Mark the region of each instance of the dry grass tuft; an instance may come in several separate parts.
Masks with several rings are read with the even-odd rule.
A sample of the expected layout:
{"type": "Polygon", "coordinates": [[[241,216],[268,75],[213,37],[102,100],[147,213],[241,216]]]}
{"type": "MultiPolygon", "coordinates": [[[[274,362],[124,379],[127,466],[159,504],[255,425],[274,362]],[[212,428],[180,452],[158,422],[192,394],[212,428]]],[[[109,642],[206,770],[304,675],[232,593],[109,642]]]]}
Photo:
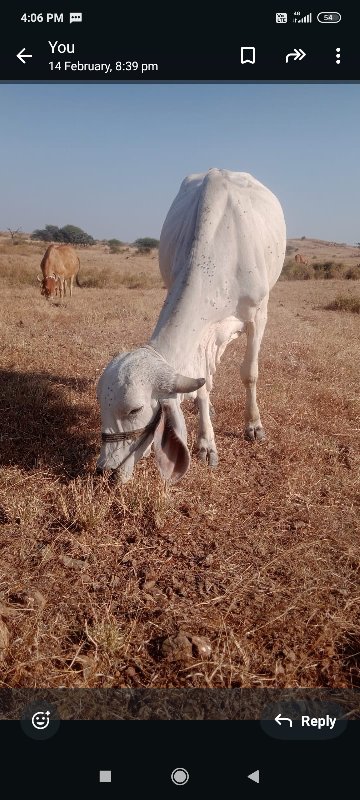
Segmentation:
{"type": "Polygon", "coordinates": [[[99,527],[103,526],[109,513],[112,503],[111,495],[107,497],[96,482],[92,475],[84,478],[77,478],[65,486],[60,488],[56,495],[56,500],[59,511],[59,521],[62,525],[75,532],[82,532],[95,533],[99,527]]]}
{"type": "Polygon", "coordinates": [[[341,294],[339,294],[328,304],[324,308],[328,310],[333,310],[346,311],[354,313],[360,313],[360,298],[341,294]]]}

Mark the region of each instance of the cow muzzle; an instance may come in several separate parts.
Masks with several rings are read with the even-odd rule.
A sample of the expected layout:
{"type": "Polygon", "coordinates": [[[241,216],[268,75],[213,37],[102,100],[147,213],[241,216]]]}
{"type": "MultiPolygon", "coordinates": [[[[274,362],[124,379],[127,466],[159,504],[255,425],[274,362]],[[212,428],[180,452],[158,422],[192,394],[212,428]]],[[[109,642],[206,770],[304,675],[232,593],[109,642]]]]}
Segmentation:
{"type": "Polygon", "coordinates": [[[114,453],[110,454],[106,452],[106,447],[103,446],[96,467],[96,475],[103,476],[107,476],[110,482],[117,483],[125,483],[131,479],[135,463],[134,452],[125,452],[121,447],[121,450],[117,449],[114,453]]]}
{"type": "Polygon", "coordinates": [[[99,477],[107,477],[110,483],[115,484],[119,483],[123,484],[127,482],[131,479],[132,475],[132,469],[130,472],[126,472],[120,467],[115,468],[110,470],[97,467],[95,471],[95,475],[99,477]]]}
{"type": "Polygon", "coordinates": [[[96,469],[97,475],[106,471],[112,474],[114,480],[124,483],[128,481],[131,477],[135,464],[138,460],[148,448],[151,443],[150,437],[153,438],[155,430],[160,420],[162,411],[160,402],[153,418],[144,428],[127,432],[101,433],[102,445],[96,469]]]}

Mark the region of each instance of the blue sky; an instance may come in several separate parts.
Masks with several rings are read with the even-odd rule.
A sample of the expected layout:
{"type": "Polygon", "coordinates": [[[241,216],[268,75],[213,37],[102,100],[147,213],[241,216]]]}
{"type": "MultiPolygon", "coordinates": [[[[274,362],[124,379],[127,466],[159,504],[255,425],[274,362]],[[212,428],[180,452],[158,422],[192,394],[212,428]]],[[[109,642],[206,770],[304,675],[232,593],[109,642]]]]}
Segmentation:
{"type": "Polygon", "coordinates": [[[130,242],[141,236],[159,236],[163,220],[183,178],[189,173],[205,171],[211,167],[250,172],[279,197],[285,213],[288,237],[304,236],[350,243],[360,241],[360,159],[359,155],[360,107],[360,84],[124,84],[1,84],[0,89],[0,231],[10,227],[31,231],[49,224],[61,226],[68,224],[78,225],[96,238],[103,239],[115,237],[130,242]]]}

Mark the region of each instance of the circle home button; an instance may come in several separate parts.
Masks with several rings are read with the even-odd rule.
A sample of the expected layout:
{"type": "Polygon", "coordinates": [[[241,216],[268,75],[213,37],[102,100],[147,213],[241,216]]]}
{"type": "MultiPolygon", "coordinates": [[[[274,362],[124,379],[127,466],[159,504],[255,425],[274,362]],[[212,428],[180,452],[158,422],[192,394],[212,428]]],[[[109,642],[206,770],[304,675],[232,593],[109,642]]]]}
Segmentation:
{"type": "Polygon", "coordinates": [[[177,768],[172,771],[171,775],[171,779],[174,784],[178,786],[180,786],[185,785],[188,781],[190,776],[187,770],[183,768],[177,768]]]}

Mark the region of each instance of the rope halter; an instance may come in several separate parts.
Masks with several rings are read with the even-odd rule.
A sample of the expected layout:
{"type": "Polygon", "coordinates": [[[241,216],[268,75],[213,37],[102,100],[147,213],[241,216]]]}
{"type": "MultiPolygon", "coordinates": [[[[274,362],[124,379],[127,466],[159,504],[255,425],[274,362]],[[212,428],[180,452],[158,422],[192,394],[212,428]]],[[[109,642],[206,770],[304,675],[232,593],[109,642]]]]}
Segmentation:
{"type": "Polygon", "coordinates": [[[160,419],[162,410],[160,403],[159,406],[154,417],[144,428],[132,431],[112,433],[101,433],[102,442],[120,442],[129,439],[139,440],[138,441],[135,449],[137,449],[145,438],[151,433],[153,433],[160,419]]]}

